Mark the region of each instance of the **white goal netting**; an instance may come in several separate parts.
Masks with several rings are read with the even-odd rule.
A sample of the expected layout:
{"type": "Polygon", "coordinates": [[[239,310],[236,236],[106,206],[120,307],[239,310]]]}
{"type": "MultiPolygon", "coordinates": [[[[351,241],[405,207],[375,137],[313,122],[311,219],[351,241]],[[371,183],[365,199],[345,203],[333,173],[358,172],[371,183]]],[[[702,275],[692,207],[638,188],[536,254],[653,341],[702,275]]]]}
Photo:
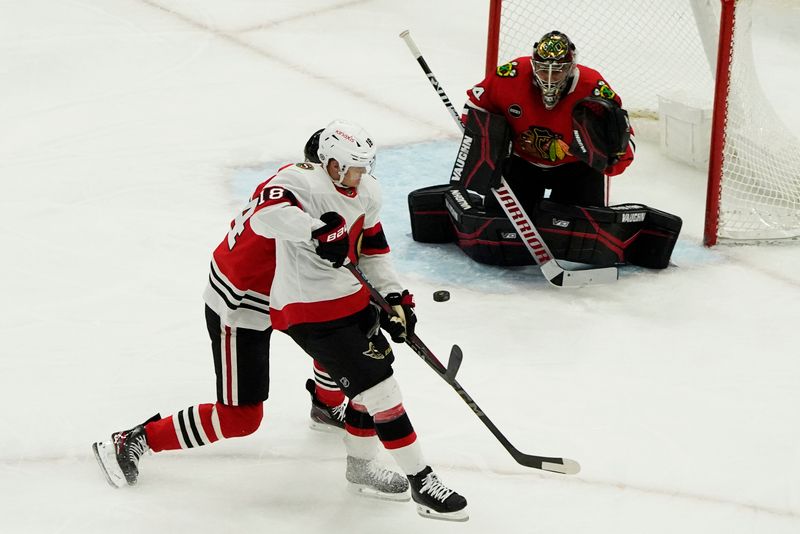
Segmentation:
{"type": "MultiPolygon", "coordinates": [[[[557,8],[543,0],[504,0],[500,19],[498,63],[530,54],[533,42],[545,32],[556,29],[565,32],[576,44],[579,62],[599,70],[621,97],[635,124],[657,119],[658,95],[681,94],[699,102],[712,103],[720,7],[720,0],[607,0],[575,0],[560,3],[557,8]]],[[[787,238],[800,236],[800,142],[783,124],[762,91],[753,57],[751,33],[754,2],[758,10],[762,1],[738,0],[736,8],[723,162],[723,172],[718,219],[718,236],[735,240],[787,238]]]]}

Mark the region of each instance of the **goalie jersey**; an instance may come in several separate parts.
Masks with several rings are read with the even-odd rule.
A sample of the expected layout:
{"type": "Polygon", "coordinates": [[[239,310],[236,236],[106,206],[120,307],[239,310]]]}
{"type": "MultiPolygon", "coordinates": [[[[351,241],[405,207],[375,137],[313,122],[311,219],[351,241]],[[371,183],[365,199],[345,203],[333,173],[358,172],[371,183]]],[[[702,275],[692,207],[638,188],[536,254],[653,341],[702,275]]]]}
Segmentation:
{"type": "MultiPolygon", "coordinates": [[[[251,297],[259,298],[269,306],[269,318],[273,327],[281,331],[295,324],[330,321],[354,314],[369,304],[369,293],[346,268],[335,269],[330,262],[317,255],[311,233],[325,224],[318,218],[325,212],[337,212],[345,219],[350,239],[349,260],[359,264],[378,291],[384,294],[402,290],[388,256],[389,249],[379,218],[381,204],[380,191],[376,178],[364,173],[358,188],[341,188],[336,186],[320,164],[300,163],[284,167],[274,176],[259,186],[243,212],[232,224],[228,236],[215,251],[210,286],[214,284],[214,268],[244,294],[235,311],[213,294],[220,294],[211,287],[206,290],[206,301],[218,314],[221,303],[228,308],[220,317],[255,318],[251,297]]],[[[262,330],[266,315],[262,314],[262,330]]]]}
{"type": "MultiPolygon", "coordinates": [[[[552,167],[578,160],[568,152],[572,139],[572,110],[574,105],[583,98],[594,96],[610,99],[622,106],[621,99],[597,71],[583,65],[577,65],[576,73],[556,106],[551,111],[545,108],[539,91],[532,83],[533,75],[530,56],[524,56],[498,67],[496,71],[467,91],[467,106],[492,113],[503,115],[513,130],[513,152],[529,162],[540,167],[552,167]]],[[[607,169],[605,174],[611,176],[620,174],[633,160],[633,148],[630,142],[627,150],[617,163],[607,169]]]]}

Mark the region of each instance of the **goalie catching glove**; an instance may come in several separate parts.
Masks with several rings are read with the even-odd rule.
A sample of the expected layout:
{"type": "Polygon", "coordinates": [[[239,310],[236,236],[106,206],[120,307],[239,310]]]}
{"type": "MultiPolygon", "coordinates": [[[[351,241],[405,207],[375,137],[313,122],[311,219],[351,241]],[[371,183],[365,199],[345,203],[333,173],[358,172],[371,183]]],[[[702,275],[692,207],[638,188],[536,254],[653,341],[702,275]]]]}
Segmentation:
{"type": "Polygon", "coordinates": [[[621,157],[625,155],[631,135],[631,129],[627,112],[615,102],[606,98],[594,97],[587,97],[577,102],[572,111],[573,133],[573,140],[570,146],[570,153],[578,159],[600,172],[605,172],[619,161],[621,157]]]}
{"type": "Polygon", "coordinates": [[[326,224],[311,233],[311,237],[319,242],[315,251],[320,257],[331,262],[334,268],[340,268],[348,257],[349,247],[349,238],[345,221],[341,215],[335,212],[326,212],[320,216],[320,220],[326,224]]]}
{"type": "Polygon", "coordinates": [[[393,342],[400,343],[406,341],[407,337],[413,335],[415,326],[417,319],[413,309],[415,306],[412,295],[405,289],[402,294],[395,292],[387,294],[385,299],[392,307],[394,314],[391,315],[382,309],[380,315],[380,322],[381,326],[390,336],[393,342]]]}

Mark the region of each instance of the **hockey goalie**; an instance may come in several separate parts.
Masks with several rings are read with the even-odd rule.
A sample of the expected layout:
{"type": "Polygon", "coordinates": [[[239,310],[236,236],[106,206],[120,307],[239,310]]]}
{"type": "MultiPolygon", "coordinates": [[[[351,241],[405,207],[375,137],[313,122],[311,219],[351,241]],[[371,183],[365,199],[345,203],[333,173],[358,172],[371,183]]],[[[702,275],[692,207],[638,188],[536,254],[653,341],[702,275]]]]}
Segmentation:
{"type": "MultiPolygon", "coordinates": [[[[516,162],[511,150],[513,133],[504,116],[470,108],[467,114],[464,134],[448,185],[423,188],[408,195],[414,240],[425,242],[455,242],[469,256],[478,262],[497,265],[529,265],[535,262],[522,243],[513,225],[497,206],[491,191],[516,162]]],[[[682,224],[679,217],[639,204],[626,204],[611,206],[558,202],[551,198],[521,200],[555,258],[596,266],[606,266],[630,264],[657,269],[667,267],[682,224]]],[[[572,138],[567,151],[573,160],[599,174],[617,163],[627,149],[630,139],[630,128],[626,112],[615,102],[605,98],[589,97],[576,102],[571,110],[572,138]]]]}

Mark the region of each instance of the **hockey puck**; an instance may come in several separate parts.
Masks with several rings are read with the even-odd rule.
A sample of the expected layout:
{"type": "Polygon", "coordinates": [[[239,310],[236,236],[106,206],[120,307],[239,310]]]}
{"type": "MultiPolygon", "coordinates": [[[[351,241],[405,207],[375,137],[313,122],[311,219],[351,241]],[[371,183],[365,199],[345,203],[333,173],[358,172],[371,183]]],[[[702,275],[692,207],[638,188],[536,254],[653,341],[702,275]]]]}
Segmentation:
{"type": "Polygon", "coordinates": [[[446,301],[450,299],[450,294],[448,291],[444,290],[438,290],[440,291],[435,291],[433,294],[433,300],[437,302],[442,302],[446,301]]]}

